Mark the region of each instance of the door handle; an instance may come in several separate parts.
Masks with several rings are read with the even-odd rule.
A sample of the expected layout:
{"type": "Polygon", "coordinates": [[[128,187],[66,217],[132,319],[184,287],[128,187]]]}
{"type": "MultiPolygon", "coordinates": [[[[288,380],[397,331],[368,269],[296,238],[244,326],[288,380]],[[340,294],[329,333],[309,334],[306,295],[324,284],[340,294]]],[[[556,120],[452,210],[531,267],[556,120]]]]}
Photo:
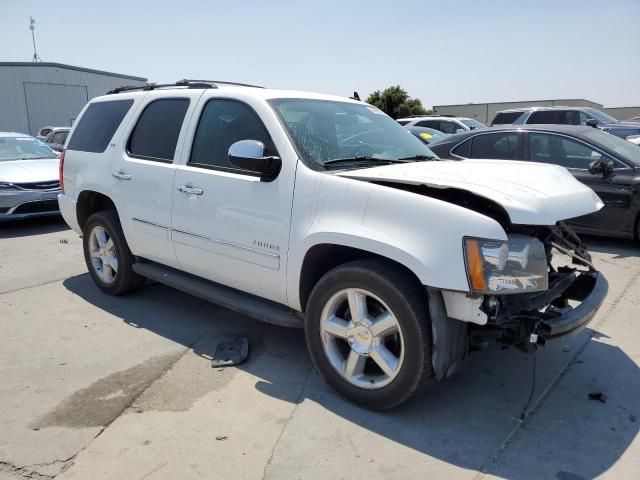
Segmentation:
{"type": "Polygon", "coordinates": [[[186,194],[193,195],[203,195],[204,191],[203,189],[189,185],[182,185],[178,187],[178,191],[179,191],[186,194]]]}
{"type": "Polygon", "coordinates": [[[132,177],[131,174],[128,174],[122,170],[118,170],[120,171],[116,171],[112,172],[112,177],[122,180],[131,180],[132,177]]]}

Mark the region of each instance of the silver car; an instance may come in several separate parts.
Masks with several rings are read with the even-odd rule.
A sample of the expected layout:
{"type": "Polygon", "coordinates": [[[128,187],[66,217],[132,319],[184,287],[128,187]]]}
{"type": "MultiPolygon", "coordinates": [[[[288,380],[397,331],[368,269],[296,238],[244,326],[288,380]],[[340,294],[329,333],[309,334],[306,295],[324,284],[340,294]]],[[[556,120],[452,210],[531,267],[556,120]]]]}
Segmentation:
{"type": "Polygon", "coordinates": [[[35,138],[24,134],[0,132],[0,221],[52,215],[59,215],[57,196],[61,191],[59,183],[59,164],[58,155],[48,146],[43,142],[35,138]]]}

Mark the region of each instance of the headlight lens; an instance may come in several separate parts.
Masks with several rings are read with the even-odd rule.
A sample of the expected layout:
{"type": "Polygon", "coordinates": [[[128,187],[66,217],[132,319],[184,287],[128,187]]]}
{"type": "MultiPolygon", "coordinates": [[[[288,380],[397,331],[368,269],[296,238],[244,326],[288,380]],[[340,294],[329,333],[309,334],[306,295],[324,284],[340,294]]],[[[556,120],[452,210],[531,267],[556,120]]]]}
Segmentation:
{"type": "Polygon", "coordinates": [[[464,242],[467,274],[471,288],[474,293],[499,293],[504,294],[543,291],[548,289],[548,274],[546,254],[543,243],[535,238],[519,235],[510,235],[507,241],[465,238],[464,242]]]}
{"type": "Polygon", "coordinates": [[[0,182],[0,192],[15,190],[17,190],[17,186],[16,188],[15,185],[12,184],[7,182],[0,182]]]}

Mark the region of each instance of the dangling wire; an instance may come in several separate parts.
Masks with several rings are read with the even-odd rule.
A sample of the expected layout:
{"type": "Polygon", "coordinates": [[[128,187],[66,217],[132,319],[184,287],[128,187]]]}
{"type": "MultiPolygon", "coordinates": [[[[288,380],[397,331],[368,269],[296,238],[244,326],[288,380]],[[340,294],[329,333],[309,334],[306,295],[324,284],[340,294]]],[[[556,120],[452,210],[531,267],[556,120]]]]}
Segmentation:
{"type": "Polygon", "coordinates": [[[526,403],[524,406],[520,416],[520,420],[523,421],[525,417],[526,412],[529,407],[533,397],[535,391],[536,383],[536,359],[537,345],[534,345],[533,356],[532,354],[533,360],[532,378],[531,389],[526,403]]]}

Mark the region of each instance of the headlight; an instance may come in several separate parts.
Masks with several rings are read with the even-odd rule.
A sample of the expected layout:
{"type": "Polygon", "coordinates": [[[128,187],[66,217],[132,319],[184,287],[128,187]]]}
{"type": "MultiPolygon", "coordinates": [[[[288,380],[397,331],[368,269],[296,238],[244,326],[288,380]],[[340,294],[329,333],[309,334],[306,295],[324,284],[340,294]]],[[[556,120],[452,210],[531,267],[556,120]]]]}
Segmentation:
{"type": "Polygon", "coordinates": [[[4,182],[0,182],[0,192],[15,190],[18,190],[18,188],[14,185],[12,183],[4,182]]]}
{"type": "Polygon", "coordinates": [[[467,273],[471,290],[475,293],[499,293],[504,294],[543,291],[548,289],[548,274],[546,253],[543,243],[535,238],[519,235],[510,235],[507,241],[465,238],[464,244],[467,273]]]}

